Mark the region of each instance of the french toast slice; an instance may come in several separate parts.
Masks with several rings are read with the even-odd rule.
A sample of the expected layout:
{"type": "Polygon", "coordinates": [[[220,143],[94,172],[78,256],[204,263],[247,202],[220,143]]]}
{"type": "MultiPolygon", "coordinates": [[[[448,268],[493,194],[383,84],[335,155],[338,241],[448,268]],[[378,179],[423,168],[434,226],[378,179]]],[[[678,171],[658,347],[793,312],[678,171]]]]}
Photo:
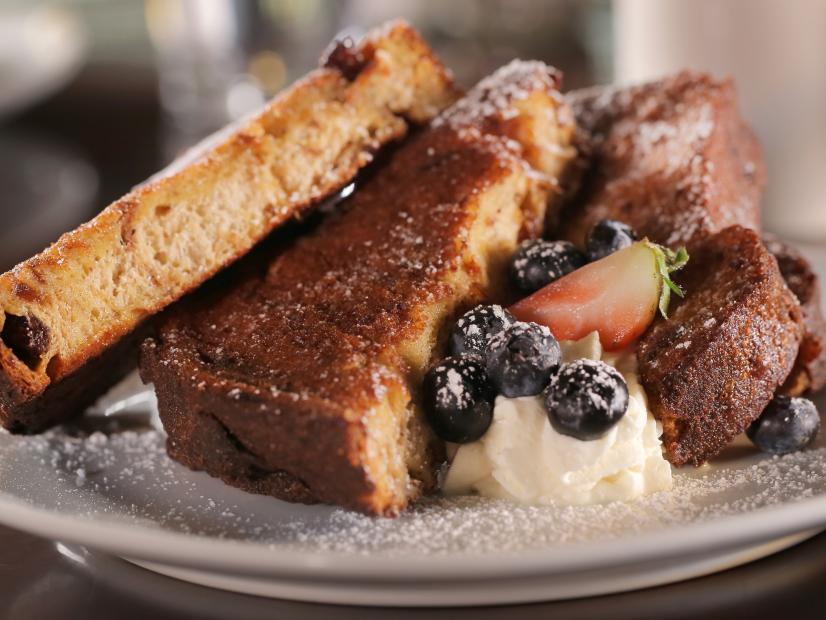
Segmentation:
{"type": "Polygon", "coordinates": [[[820,390],[826,385],[826,324],[821,305],[821,291],[819,279],[806,258],[796,249],[773,235],[764,234],[763,239],[767,248],[777,259],[780,271],[791,291],[795,294],[803,309],[804,334],[793,370],[782,388],[783,393],[795,396],[820,390]]]}
{"type": "Polygon", "coordinates": [[[426,367],[444,350],[446,321],[478,301],[504,295],[507,261],[520,239],[540,232],[547,204],[568,161],[572,159],[573,118],[557,90],[559,74],[542,63],[517,61],[497,71],[403,146],[315,230],[265,257],[262,273],[252,273],[233,285],[187,299],[160,323],[157,336],[143,343],[141,366],[143,379],[154,383],[171,456],[191,468],[204,471],[240,488],[292,501],[330,503],[376,515],[395,515],[420,493],[433,488],[443,446],[434,438],[418,408],[418,390],[426,367]]]}
{"type": "Polygon", "coordinates": [[[673,465],[700,464],[715,456],[737,435],[758,417],[792,370],[803,333],[801,306],[785,283],[777,262],[755,231],[734,225],[719,232],[697,245],[688,266],[680,279],[686,291],[685,299],[676,300],[668,319],[658,318],[640,340],[637,353],[639,374],[653,414],[663,424],[663,443],[667,457],[673,465]]]}
{"type": "Polygon", "coordinates": [[[344,41],[334,48],[324,65],[280,94],[255,115],[211,137],[174,164],[111,205],[90,222],[65,235],[48,249],[0,276],[0,422],[12,432],[36,432],[79,413],[126,369],[123,346],[115,353],[106,353],[155,314],[245,253],[277,226],[349,183],[360,168],[368,163],[378,147],[405,134],[410,122],[425,123],[458,97],[447,71],[415,31],[404,22],[394,22],[369,33],[357,46],[344,41]]]}
{"type": "Polygon", "coordinates": [[[671,247],[686,245],[691,250],[694,243],[734,223],[759,230],[759,203],[765,178],[765,170],[759,143],[739,115],[734,87],[731,80],[719,82],[704,74],[685,71],[661,80],[630,87],[596,87],[569,93],[565,96],[573,107],[578,127],[577,146],[581,154],[579,173],[571,175],[561,209],[550,221],[552,235],[582,246],[588,232],[595,223],[607,217],[629,223],[641,236],[671,247]]]}

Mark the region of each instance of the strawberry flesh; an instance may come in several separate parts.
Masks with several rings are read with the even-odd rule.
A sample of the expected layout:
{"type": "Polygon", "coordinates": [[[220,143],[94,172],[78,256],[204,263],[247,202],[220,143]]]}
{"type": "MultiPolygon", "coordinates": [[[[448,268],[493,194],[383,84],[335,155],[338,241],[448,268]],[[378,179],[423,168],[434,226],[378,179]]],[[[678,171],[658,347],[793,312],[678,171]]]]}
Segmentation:
{"type": "Polygon", "coordinates": [[[631,246],[585,266],[559,279],[513,305],[510,310],[519,320],[535,322],[547,326],[558,340],[578,340],[597,330],[603,347],[609,351],[616,351],[629,345],[643,333],[655,317],[663,283],[658,269],[655,251],[646,242],[637,242],[631,246]]]}

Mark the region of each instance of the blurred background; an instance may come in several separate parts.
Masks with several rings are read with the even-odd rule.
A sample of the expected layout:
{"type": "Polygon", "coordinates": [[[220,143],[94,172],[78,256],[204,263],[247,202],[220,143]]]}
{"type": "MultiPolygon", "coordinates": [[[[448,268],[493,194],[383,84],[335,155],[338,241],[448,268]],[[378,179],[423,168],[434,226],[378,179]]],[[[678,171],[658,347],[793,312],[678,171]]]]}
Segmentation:
{"type": "Polygon", "coordinates": [[[793,239],[826,244],[826,36],[826,2],[818,0],[579,0],[68,0],[57,2],[0,0],[0,271],[39,250],[162,167],[199,138],[247,112],[316,65],[320,53],[337,33],[357,34],[386,19],[402,15],[416,25],[465,86],[514,57],[542,59],[564,70],[566,89],[598,83],[638,81],[689,66],[737,77],[743,111],[763,140],[771,177],[763,212],[768,227],[793,239]]]}

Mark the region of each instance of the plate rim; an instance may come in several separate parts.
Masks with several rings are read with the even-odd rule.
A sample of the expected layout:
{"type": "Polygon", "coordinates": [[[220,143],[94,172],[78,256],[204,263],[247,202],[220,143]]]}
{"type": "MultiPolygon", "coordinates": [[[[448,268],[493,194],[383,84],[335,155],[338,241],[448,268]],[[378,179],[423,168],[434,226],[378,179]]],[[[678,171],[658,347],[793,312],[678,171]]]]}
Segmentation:
{"type": "MultiPolygon", "coordinates": [[[[383,583],[379,589],[374,581],[340,581],[282,580],[257,576],[241,576],[184,568],[179,568],[127,559],[120,560],[140,569],[187,584],[263,597],[325,604],[394,607],[432,608],[437,607],[472,607],[523,604],[607,595],[660,586],[700,577],[737,567],[769,556],[806,541],[821,530],[809,531],[732,549],[695,555],[678,564],[664,560],[640,565],[602,568],[588,572],[586,578],[580,573],[559,574],[507,575],[497,576],[494,584],[487,580],[449,581],[444,580],[383,583]]],[[[80,561],[88,562],[88,552],[80,561]]]]}
{"type": "Polygon", "coordinates": [[[460,552],[432,555],[392,555],[334,552],[310,552],[264,544],[170,531],[133,523],[86,519],[78,515],[65,515],[34,506],[15,496],[0,492],[0,524],[53,540],[80,545],[119,556],[152,561],[182,567],[198,567],[204,570],[230,571],[237,574],[339,580],[372,579],[378,582],[427,578],[458,580],[491,578],[506,573],[510,575],[581,571],[623,563],[630,564],[695,553],[711,547],[719,549],[764,541],[826,525],[826,493],[798,501],[760,508],[747,513],[729,515],[672,528],[665,527],[648,533],[606,540],[550,546],[540,550],[476,553],[460,552]]]}

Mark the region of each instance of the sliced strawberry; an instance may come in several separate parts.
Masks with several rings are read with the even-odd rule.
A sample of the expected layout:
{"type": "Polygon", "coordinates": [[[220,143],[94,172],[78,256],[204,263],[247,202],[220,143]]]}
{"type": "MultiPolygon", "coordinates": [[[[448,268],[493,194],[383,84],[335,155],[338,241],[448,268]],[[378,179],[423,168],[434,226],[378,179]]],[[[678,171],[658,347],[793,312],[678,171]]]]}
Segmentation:
{"type": "Polygon", "coordinates": [[[666,315],[671,290],[682,297],[682,291],[670,278],[669,274],[685,265],[689,257],[684,249],[675,252],[647,241],[641,241],[602,259],[589,264],[555,281],[512,306],[510,310],[518,319],[546,325],[559,340],[577,340],[594,331],[598,331],[603,348],[609,351],[619,350],[630,344],[642,334],[654,319],[658,308],[666,315]]]}

